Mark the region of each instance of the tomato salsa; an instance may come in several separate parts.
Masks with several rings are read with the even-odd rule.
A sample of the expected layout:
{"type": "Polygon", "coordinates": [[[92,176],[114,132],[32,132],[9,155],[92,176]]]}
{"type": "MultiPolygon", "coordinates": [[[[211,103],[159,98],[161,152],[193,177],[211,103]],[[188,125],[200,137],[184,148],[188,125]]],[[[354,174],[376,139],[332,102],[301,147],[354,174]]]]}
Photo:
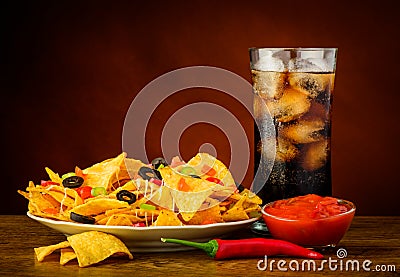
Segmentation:
{"type": "Polygon", "coordinates": [[[265,210],[268,214],[287,219],[301,220],[308,219],[321,219],[347,212],[352,208],[348,204],[342,203],[337,199],[332,197],[324,197],[313,194],[308,195],[295,197],[293,198],[275,201],[272,205],[266,207],[265,210]]]}
{"type": "Polygon", "coordinates": [[[263,218],[271,235],[276,238],[286,240],[303,246],[318,247],[335,246],[342,238],[350,226],[355,213],[355,208],[354,204],[348,201],[330,197],[324,197],[313,194],[295,197],[290,199],[278,200],[265,206],[262,210],[263,218]]]}

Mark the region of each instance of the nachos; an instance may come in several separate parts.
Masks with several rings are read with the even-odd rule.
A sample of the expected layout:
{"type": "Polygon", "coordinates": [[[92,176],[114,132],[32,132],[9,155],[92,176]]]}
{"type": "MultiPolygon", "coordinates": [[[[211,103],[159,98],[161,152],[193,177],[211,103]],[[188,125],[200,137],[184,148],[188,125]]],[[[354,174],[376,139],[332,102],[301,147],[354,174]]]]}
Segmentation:
{"type": "Polygon", "coordinates": [[[95,164],[85,169],[76,167],[74,171],[61,175],[46,167],[49,179],[37,184],[30,182],[25,191],[17,191],[23,196],[29,200],[28,209],[30,213],[40,217],[63,221],[114,226],[127,226],[142,227],[195,225],[227,222],[244,220],[260,216],[261,199],[253,193],[246,189],[239,191],[229,170],[223,163],[208,153],[199,153],[186,163],[175,157],[169,165],[163,158],[157,158],[150,164],[146,164],[139,160],[127,158],[126,153],[122,153],[116,157],[95,164]]]}

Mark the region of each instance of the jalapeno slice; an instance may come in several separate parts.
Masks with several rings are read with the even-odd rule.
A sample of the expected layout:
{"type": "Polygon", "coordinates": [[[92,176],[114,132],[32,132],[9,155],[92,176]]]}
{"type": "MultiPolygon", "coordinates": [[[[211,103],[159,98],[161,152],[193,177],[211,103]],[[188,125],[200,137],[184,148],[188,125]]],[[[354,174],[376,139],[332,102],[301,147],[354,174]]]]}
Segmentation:
{"type": "Polygon", "coordinates": [[[182,172],[182,174],[191,176],[192,175],[196,175],[196,172],[194,168],[187,166],[183,167],[182,167],[180,171],[181,174],[182,172]]]}
{"type": "Polygon", "coordinates": [[[118,192],[116,196],[118,200],[127,202],[129,204],[133,204],[136,200],[136,195],[131,192],[130,192],[126,190],[122,190],[118,192]]]}
{"type": "Polygon", "coordinates": [[[139,207],[141,208],[139,209],[150,210],[156,210],[156,207],[153,205],[145,203],[142,203],[139,207]]]}
{"type": "Polygon", "coordinates": [[[93,224],[95,223],[95,219],[94,217],[82,215],[74,212],[71,212],[70,215],[70,219],[76,222],[82,223],[85,224],[93,224]]]}
{"type": "Polygon", "coordinates": [[[63,174],[61,177],[63,180],[67,178],[72,176],[76,176],[77,175],[73,172],[68,172],[70,173],[63,174]]]}
{"type": "Polygon", "coordinates": [[[84,179],[82,177],[78,176],[72,176],[65,178],[62,182],[62,183],[64,187],[73,188],[77,188],[81,186],[84,182],[84,179]]]}

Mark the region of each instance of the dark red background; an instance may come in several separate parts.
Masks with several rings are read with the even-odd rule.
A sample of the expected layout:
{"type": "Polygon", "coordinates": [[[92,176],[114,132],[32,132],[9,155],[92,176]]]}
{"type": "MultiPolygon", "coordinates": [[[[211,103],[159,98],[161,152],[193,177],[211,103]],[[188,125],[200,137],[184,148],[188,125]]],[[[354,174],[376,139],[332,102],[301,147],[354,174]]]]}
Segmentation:
{"type": "MultiPolygon", "coordinates": [[[[15,190],[25,188],[30,180],[38,182],[45,177],[44,167],[48,166],[61,173],[70,171],[77,165],[85,167],[120,153],[122,129],[125,115],[136,94],[147,84],[164,73],[187,66],[208,65],[227,69],[250,81],[248,48],[255,46],[278,47],[339,47],[333,114],[333,194],[354,201],[358,207],[358,215],[399,215],[398,201],[399,189],[398,173],[399,141],[398,115],[399,111],[399,22],[397,9],[383,1],[363,1],[357,4],[352,1],[240,1],[151,1],[147,4],[141,1],[1,1],[1,103],[2,149],[1,214],[26,213],[27,203],[15,190]]],[[[146,143],[149,157],[157,157],[160,152],[159,140],[163,125],[167,117],[182,106],[198,101],[209,101],[226,107],[240,119],[251,141],[252,135],[252,119],[239,103],[228,97],[214,97],[212,90],[196,89],[180,92],[163,103],[149,124],[147,132],[153,136],[146,143]]],[[[185,131],[180,142],[181,154],[186,160],[195,154],[202,143],[209,142],[217,148],[219,158],[228,164],[230,157],[229,143],[220,130],[203,124],[198,124],[185,131]]],[[[251,166],[243,183],[249,186],[253,172],[251,166]]]]}

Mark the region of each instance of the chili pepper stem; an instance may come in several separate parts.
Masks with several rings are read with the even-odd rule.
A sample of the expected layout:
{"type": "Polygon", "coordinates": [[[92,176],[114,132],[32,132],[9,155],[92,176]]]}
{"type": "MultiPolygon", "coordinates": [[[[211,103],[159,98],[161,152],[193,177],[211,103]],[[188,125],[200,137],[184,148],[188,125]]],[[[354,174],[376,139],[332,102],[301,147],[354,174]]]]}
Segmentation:
{"type": "Polygon", "coordinates": [[[161,238],[161,241],[164,242],[171,243],[175,243],[196,248],[201,249],[207,253],[210,257],[214,258],[218,249],[218,242],[215,240],[211,240],[207,242],[203,243],[201,243],[189,241],[177,239],[167,238],[161,238]]]}

